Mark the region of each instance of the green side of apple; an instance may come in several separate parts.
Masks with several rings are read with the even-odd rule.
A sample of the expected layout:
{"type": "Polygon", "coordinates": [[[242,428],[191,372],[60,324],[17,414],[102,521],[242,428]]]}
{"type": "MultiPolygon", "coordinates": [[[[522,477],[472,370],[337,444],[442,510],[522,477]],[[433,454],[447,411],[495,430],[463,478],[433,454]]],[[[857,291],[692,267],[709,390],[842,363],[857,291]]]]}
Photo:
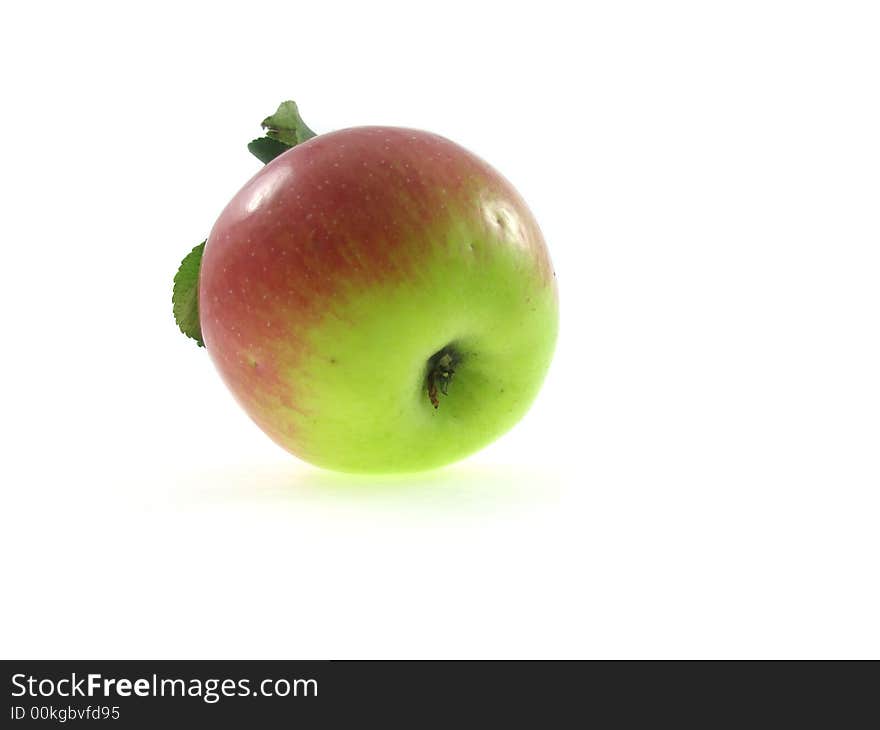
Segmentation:
{"type": "Polygon", "coordinates": [[[558,329],[558,306],[554,280],[541,272],[528,250],[481,239],[473,232],[453,227],[431,249],[433,254],[420,263],[418,278],[367,289],[349,289],[318,324],[308,330],[295,370],[281,375],[296,393],[296,411],[277,404],[262,413],[266,422],[286,424],[285,435],[273,434],[282,445],[313,464],[342,471],[384,473],[419,471],[451,463],[485,446],[513,426],[525,413],[538,391],[551,361],[558,329]],[[430,356],[451,344],[462,357],[446,395],[440,395],[436,410],[428,397],[425,380],[430,356]]]}

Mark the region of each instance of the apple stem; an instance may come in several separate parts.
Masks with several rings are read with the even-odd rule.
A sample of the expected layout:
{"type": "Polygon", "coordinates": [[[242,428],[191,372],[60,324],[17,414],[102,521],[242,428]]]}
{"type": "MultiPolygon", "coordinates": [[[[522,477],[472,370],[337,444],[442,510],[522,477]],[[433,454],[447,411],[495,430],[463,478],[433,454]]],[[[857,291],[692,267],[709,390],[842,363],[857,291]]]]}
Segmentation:
{"type": "Polygon", "coordinates": [[[435,409],[439,409],[439,394],[447,395],[449,385],[455,372],[455,368],[460,361],[459,355],[451,346],[447,346],[433,355],[428,362],[428,371],[426,377],[426,384],[429,400],[435,409]]]}

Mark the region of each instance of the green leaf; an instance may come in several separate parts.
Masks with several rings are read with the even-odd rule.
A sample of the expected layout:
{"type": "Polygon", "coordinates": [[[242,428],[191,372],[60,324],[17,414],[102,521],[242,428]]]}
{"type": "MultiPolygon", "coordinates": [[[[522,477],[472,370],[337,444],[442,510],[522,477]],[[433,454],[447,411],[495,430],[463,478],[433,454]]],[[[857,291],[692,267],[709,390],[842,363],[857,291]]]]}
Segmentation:
{"type": "Polygon", "coordinates": [[[301,118],[296,103],[289,100],[281,103],[275,113],[263,120],[262,127],[266,130],[267,136],[292,147],[305,141],[317,135],[305,123],[301,118]]]}
{"type": "Polygon", "coordinates": [[[248,150],[262,162],[266,164],[284,152],[291,148],[289,145],[269,137],[262,137],[252,141],[248,145],[248,150]]]}
{"type": "Polygon", "coordinates": [[[200,325],[198,305],[198,284],[201,261],[206,241],[204,241],[192,249],[182,261],[174,279],[172,302],[174,317],[181,331],[189,337],[195,340],[200,347],[204,347],[200,325]]]}

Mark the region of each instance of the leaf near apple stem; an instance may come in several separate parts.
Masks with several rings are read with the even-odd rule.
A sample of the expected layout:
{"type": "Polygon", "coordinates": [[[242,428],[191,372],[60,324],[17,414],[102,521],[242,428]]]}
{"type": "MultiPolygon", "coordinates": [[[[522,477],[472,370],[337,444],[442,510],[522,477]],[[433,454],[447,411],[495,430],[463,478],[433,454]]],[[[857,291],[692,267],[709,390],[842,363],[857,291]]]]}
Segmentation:
{"type": "Polygon", "coordinates": [[[267,164],[281,154],[289,149],[289,146],[275,139],[266,136],[251,141],[248,145],[248,150],[263,163],[267,164]]]}
{"type": "Polygon", "coordinates": [[[261,125],[266,131],[266,136],[254,140],[248,145],[248,149],[265,164],[289,149],[317,135],[307,126],[300,116],[297,105],[294,101],[289,100],[281,103],[274,114],[264,119],[261,125]]]}
{"type": "Polygon", "coordinates": [[[192,249],[183,260],[174,278],[172,300],[174,317],[181,331],[187,336],[195,340],[200,347],[204,347],[200,325],[198,305],[198,283],[201,260],[206,240],[192,249]]]}
{"type": "MultiPolygon", "coordinates": [[[[289,100],[281,103],[274,114],[264,119],[261,125],[266,131],[266,136],[254,140],[248,144],[248,150],[262,162],[266,164],[287,150],[318,135],[305,124],[300,115],[296,103],[289,100]]],[[[200,326],[198,307],[198,284],[201,260],[206,241],[203,241],[184,258],[174,278],[172,301],[174,317],[181,331],[189,337],[195,340],[200,347],[204,347],[200,326]]]]}

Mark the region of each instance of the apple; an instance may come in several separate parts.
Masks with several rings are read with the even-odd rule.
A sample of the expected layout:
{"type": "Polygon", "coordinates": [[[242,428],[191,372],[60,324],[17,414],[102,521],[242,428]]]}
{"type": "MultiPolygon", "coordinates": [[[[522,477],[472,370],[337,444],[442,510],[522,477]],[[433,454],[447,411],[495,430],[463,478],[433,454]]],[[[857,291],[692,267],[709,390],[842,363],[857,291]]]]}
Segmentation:
{"type": "Polygon", "coordinates": [[[313,137],[268,162],[230,201],[209,233],[198,276],[199,317],[205,346],[227,386],[255,423],[281,446],[307,462],[334,470],[381,473],[419,471],[453,462],[485,446],[516,423],[532,403],[548,370],[557,337],[558,299],[554,270],[538,224],[513,186],[483,160],[443,137],[417,130],[377,126],[346,129],[313,137]]]}

